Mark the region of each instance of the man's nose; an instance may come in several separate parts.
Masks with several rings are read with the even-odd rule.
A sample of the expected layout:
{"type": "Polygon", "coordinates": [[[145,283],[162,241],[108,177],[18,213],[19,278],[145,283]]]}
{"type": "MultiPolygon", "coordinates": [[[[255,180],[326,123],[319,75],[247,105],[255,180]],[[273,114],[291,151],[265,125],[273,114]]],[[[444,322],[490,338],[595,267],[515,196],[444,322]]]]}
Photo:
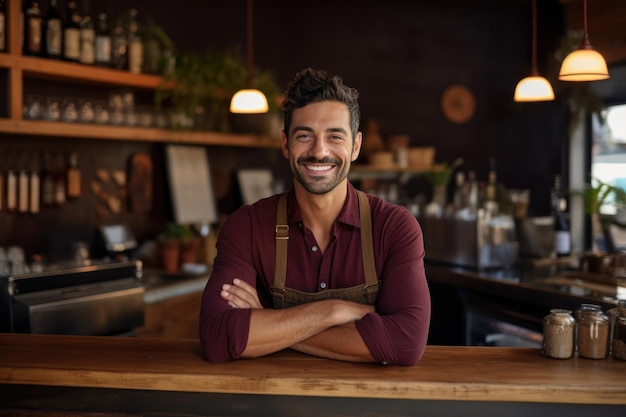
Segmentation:
{"type": "Polygon", "coordinates": [[[318,159],[322,159],[329,154],[329,149],[326,142],[323,137],[316,137],[311,146],[310,151],[310,155],[318,159]]]}

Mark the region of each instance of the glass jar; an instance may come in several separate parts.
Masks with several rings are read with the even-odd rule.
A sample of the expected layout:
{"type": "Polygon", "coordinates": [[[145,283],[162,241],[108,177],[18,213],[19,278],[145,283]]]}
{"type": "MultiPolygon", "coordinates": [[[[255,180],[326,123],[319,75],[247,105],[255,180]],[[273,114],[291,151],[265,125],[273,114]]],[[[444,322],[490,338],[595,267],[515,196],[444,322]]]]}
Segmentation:
{"type": "Polygon", "coordinates": [[[591,310],[582,311],[578,320],[577,333],[577,344],[579,356],[591,359],[599,359],[606,358],[608,352],[609,330],[609,318],[599,309],[589,309],[591,310]]]}
{"type": "Polygon", "coordinates": [[[588,311],[601,311],[601,306],[594,304],[584,303],[580,305],[580,306],[575,312],[575,317],[577,321],[580,321],[583,314],[584,313],[588,311]]]}
{"type": "Polygon", "coordinates": [[[575,341],[575,320],[570,310],[562,309],[551,309],[550,314],[543,318],[543,331],[542,354],[548,357],[560,359],[566,359],[572,357],[574,353],[575,341]]]}
{"type": "Polygon", "coordinates": [[[620,300],[617,306],[607,312],[611,323],[611,342],[609,347],[611,356],[616,359],[622,360],[626,360],[626,300],[620,300]]]}
{"type": "MultiPolygon", "coordinates": [[[[575,336],[575,340],[578,341],[578,326],[582,317],[583,313],[590,311],[602,311],[600,305],[593,304],[587,303],[583,303],[575,310],[574,315],[576,323],[575,336]]],[[[576,343],[575,350],[578,351],[577,341],[576,343]]]]}

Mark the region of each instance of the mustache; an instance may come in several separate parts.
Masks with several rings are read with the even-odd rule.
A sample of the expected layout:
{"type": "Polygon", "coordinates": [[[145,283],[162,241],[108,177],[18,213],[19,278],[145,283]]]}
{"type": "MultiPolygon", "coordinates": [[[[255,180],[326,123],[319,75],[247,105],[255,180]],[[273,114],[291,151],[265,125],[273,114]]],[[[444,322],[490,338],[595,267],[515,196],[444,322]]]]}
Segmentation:
{"type": "Polygon", "coordinates": [[[311,163],[311,164],[315,163],[316,164],[325,164],[340,165],[341,163],[342,162],[338,159],[332,158],[326,158],[318,159],[311,157],[302,157],[298,159],[298,163],[301,164],[311,163]]]}

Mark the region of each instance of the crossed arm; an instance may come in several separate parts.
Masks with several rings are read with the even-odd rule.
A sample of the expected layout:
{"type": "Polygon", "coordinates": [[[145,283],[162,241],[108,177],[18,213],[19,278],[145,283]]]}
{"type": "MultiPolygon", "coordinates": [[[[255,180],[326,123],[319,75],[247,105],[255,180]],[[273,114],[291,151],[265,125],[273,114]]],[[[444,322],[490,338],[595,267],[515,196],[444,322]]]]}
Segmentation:
{"type": "Polygon", "coordinates": [[[223,284],[220,295],[233,308],[252,309],[248,341],[242,357],[251,358],[266,355],[288,347],[312,355],[339,360],[361,362],[371,362],[375,361],[356,328],[354,322],[367,314],[375,311],[374,307],[343,300],[325,300],[308,303],[287,309],[264,309],[259,301],[256,289],[240,279],[234,279],[232,284],[223,284]]]}

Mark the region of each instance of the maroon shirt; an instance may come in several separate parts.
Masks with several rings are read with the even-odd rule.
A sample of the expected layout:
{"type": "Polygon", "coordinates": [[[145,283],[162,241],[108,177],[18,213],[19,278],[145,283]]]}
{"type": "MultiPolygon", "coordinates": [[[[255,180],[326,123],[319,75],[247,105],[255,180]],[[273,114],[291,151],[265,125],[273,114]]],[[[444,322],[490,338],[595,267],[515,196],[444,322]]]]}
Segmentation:
{"type": "MultiPolygon", "coordinates": [[[[382,282],[375,313],[368,314],[356,322],[356,327],[374,358],[382,364],[412,365],[418,362],[425,349],[430,319],[430,298],[423,264],[424,250],[421,229],[415,217],[404,207],[389,203],[373,195],[368,195],[371,208],[376,272],[382,282]]],[[[273,196],[249,205],[243,206],[231,215],[224,224],[219,236],[213,270],[203,295],[200,317],[200,337],[206,358],[210,361],[225,361],[239,358],[246,346],[252,310],[231,308],[220,296],[221,286],[237,277],[256,287],[261,303],[267,308],[272,308],[269,286],[273,283],[275,267],[275,230],[278,196],[273,196]]],[[[365,282],[361,254],[359,209],[356,191],[349,183],[346,202],[334,225],[333,239],[323,255],[318,248],[313,234],[304,224],[292,190],[289,194],[288,207],[289,239],[286,287],[307,292],[318,292],[326,289],[351,287],[365,282]]]]}

